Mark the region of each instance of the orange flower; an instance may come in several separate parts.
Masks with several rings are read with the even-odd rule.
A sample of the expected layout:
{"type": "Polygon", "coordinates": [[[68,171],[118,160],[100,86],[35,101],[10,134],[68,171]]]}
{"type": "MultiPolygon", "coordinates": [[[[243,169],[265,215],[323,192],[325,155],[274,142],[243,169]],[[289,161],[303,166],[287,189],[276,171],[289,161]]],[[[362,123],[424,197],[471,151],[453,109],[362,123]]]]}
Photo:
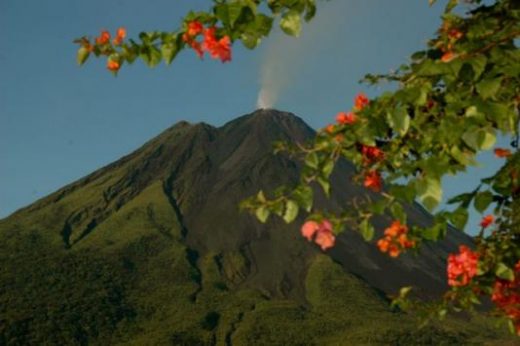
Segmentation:
{"type": "Polygon", "coordinates": [[[449,52],[444,53],[441,58],[441,61],[446,63],[451,61],[456,58],[456,54],[451,51],[447,51],[449,52]]]}
{"type": "Polygon", "coordinates": [[[334,131],[335,130],[335,126],[333,124],[329,124],[325,129],[326,132],[330,134],[332,134],[334,131]]]}
{"type": "Polygon", "coordinates": [[[117,72],[120,68],[120,63],[118,61],[112,60],[108,60],[107,63],[107,69],[113,72],[117,72]]]}
{"type": "Polygon", "coordinates": [[[380,251],[383,252],[387,252],[390,245],[390,240],[385,237],[378,240],[377,245],[380,251]]]}
{"type": "Polygon", "coordinates": [[[381,190],[382,186],[382,180],[380,175],[378,171],[372,170],[374,171],[370,171],[365,174],[364,186],[374,191],[374,192],[378,192],[381,190]]]}
{"type": "Polygon", "coordinates": [[[119,27],[117,31],[116,36],[113,41],[113,44],[116,45],[120,45],[126,36],[126,29],[123,27],[119,27]]]}
{"type": "Polygon", "coordinates": [[[356,122],[356,118],[354,113],[351,112],[347,113],[343,112],[339,112],[336,117],[336,119],[337,123],[342,124],[348,124],[350,125],[355,123],[356,122]]]}
{"type": "Polygon", "coordinates": [[[415,246],[415,241],[409,239],[407,235],[408,231],[408,226],[401,224],[399,220],[395,220],[389,227],[385,229],[384,236],[376,243],[380,251],[385,253],[387,252],[392,257],[398,257],[401,252],[405,249],[415,246]]]}
{"type": "Polygon", "coordinates": [[[488,215],[484,217],[483,217],[480,223],[480,226],[484,228],[488,227],[489,225],[493,223],[494,219],[494,216],[492,215],[488,215]]]}
{"type": "Polygon", "coordinates": [[[355,102],[354,108],[357,110],[361,110],[369,104],[369,100],[364,93],[360,93],[355,97],[354,104],[355,102]]]}
{"type": "Polygon", "coordinates": [[[511,156],[512,154],[510,150],[509,149],[501,148],[495,148],[494,151],[495,156],[496,156],[500,158],[506,158],[511,156]]]}
{"type": "Polygon", "coordinates": [[[448,284],[451,286],[464,286],[468,284],[471,280],[477,273],[478,262],[479,254],[473,251],[464,245],[460,245],[458,254],[450,254],[448,257],[447,271],[448,279],[448,284]]]}
{"type": "Polygon", "coordinates": [[[110,34],[108,31],[104,30],[101,33],[101,35],[95,39],[96,43],[96,44],[101,45],[107,44],[110,40],[110,34]]]}

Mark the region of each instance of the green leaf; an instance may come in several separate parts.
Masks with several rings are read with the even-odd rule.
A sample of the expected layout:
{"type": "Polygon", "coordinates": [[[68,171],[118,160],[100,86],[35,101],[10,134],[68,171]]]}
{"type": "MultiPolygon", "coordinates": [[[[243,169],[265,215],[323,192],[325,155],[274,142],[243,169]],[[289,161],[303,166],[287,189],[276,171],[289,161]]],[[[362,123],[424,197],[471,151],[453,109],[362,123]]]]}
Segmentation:
{"type": "Polygon", "coordinates": [[[493,147],[496,141],[496,137],[495,132],[492,128],[480,128],[475,126],[471,126],[461,137],[468,146],[476,151],[483,150],[487,150],[493,147]]]}
{"type": "Polygon", "coordinates": [[[262,206],[256,209],[256,216],[259,221],[263,223],[264,223],[267,221],[267,217],[268,219],[270,213],[268,209],[262,206]]]}
{"type": "Polygon", "coordinates": [[[319,165],[319,158],[317,153],[316,152],[312,152],[308,154],[305,159],[305,164],[309,167],[315,169],[317,169],[319,165]]]}
{"type": "Polygon", "coordinates": [[[487,63],[487,59],[485,55],[479,55],[477,56],[472,58],[469,62],[471,65],[473,69],[474,73],[474,80],[478,80],[482,73],[485,69],[487,63]]]}
{"type": "Polygon", "coordinates": [[[467,223],[469,215],[467,209],[460,207],[454,211],[450,213],[449,218],[454,227],[462,231],[467,223]]]}
{"type": "Polygon", "coordinates": [[[474,200],[474,205],[475,209],[481,213],[483,213],[493,201],[493,194],[489,191],[484,191],[477,194],[474,200]]]}
{"type": "Polygon", "coordinates": [[[266,201],[265,194],[264,196],[263,190],[260,190],[257,194],[257,200],[263,203],[267,202],[266,201]]]}
{"type": "Polygon", "coordinates": [[[404,107],[398,107],[394,112],[389,114],[389,124],[400,136],[404,136],[408,130],[410,125],[410,117],[404,107]]]}
{"type": "Polygon", "coordinates": [[[297,217],[299,208],[296,202],[291,200],[287,200],[286,206],[285,213],[283,218],[286,223],[290,223],[291,222],[297,217]]]}
{"type": "Polygon", "coordinates": [[[321,186],[327,197],[331,196],[330,195],[330,184],[329,180],[323,177],[318,177],[317,180],[318,182],[321,186]]]}
{"type": "Polygon", "coordinates": [[[77,62],[79,66],[83,65],[88,58],[90,54],[90,52],[88,48],[81,46],[83,47],[80,47],[77,53],[77,62]]]}
{"type": "Polygon", "coordinates": [[[419,179],[416,182],[416,192],[421,203],[431,212],[440,202],[442,198],[442,188],[439,179],[429,177],[425,178],[419,179]]]}
{"type": "Polygon", "coordinates": [[[440,222],[442,223],[436,223],[434,226],[424,229],[421,234],[424,239],[428,240],[435,241],[444,236],[446,232],[447,228],[447,227],[446,223],[440,222]]]}
{"type": "Polygon", "coordinates": [[[497,266],[495,270],[495,273],[497,277],[510,281],[514,281],[514,273],[512,269],[511,269],[506,265],[504,263],[500,262],[497,266]]]}
{"type": "Polygon", "coordinates": [[[153,45],[145,45],[141,47],[140,56],[147,65],[152,68],[156,66],[160,63],[162,56],[161,52],[153,45]]]}
{"type": "Polygon", "coordinates": [[[366,242],[372,240],[375,232],[374,228],[367,218],[366,220],[365,218],[361,223],[360,226],[360,232],[366,242]]]}
{"type": "Polygon", "coordinates": [[[399,202],[394,202],[390,207],[390,211],[393,217],[398,220],[403,224],[406,224],[407,220],[407,216],[402,206],[399,202]]]}
{"type": "Polygon", "coordinates": [[[328,159],[330,160],[326,161],[321,171],[322,171],[323,176],[328,178],[332,172],[334,168],[335,163],[332,159],[328,159]]]}
{"type": "Polygon", "coordinates": [[[162,57],[168,66],[169,65],[170,65],[172,61],[175,57],[179,51],[179,50],[176,43],[174,42],[170,42],[166,43],[163,43],[161,47],[161,51],[162,57]]]}
{"type": "Polygon", "coordinates": [[[476,85],[476,88],[478,92],[482,97],[483,99],[487,99],[493,97],[498,91],[501,85],[502,79],[500,76],[499,78],[485,79],[480,82],[476,85]]]}
{"type": "Polygon", "coordinates": [[[300,14],[296,11],[293,10],[286,12],[282,17],[280,24],[281,29],[287,34],[293,36],[298,37],[301,31],[301,23],[300,14]]]}
{"type": "Polygon", "coordinates": [[[314,17],[316,13],[316,7],[315,0],[306,0],[306,11],[304,16],[304,20],[308,22],[309,21],[314,18],[314,17]]]}
{"type": "Polygon", "coordinates": [[[227,4],[228,12],[229,25],[233,27],[240,16],[244,7],[244,5],[240,3],[236,2],[234,3],[227,4]]]}
{"type": "Polygon", "coordinates": [[[307,185],[302,185],[295,189],[293,193],[293,197],[299,204],[302,208],[308,212],[310,212],[313,204],[313,191],[311,187],[307,185]]]}

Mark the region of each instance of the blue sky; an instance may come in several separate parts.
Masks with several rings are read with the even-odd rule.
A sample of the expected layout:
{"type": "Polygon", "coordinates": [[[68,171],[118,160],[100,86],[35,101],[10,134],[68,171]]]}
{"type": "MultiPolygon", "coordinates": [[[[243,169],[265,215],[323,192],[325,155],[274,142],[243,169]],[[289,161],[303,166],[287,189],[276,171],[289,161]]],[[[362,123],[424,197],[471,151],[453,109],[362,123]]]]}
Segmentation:
{"type": "MultiPolygon", "coordinates": [[[[94,0],[0,0],[0,192],[0,217],[5,217],[14,211],[99,168],[134,150],[161,131],[181,120],[221,125],[236,117],[254,110],[263,72],[270,68],[269,61],[277,60],[283,81],[275,107],[295,113],[317,129],[334,120],[336,112],[350,108],[352,99],[359,90],[375,96],[381,91],[357,84],[359,79],[367,72],[387,72],[405,62],[410,54],[422,48],[438,26],[443,2],[429,9],[427,0],[334,0],[320,5],[316,20],[306,25],[300,38],[294,39],[277,33],[263,42],[259,49],[250,51],[237,44],[233,47],[233,62],[226,64],[207,59],[200,61],[192,51],[183,51],[170,67],[147,68],[139,61],[130,67],[126,66],[116,79],[105,70],[105,60],[91,60],[81,69],[75,62],[76,47],[71,40],[84,35],[97,35],[104,27],[112,32],[119,26],[125,26],[130,37],[136,37],[141,30],[172,30],[178,27],[181,18],[191,9],[209,9],[210,0],[94,0]]],[[[447,194],[470,189],[475,186],[477,177],[490,175],[496,167],[492,155],[484,155],[482,161],[485,168],[446,183],[447,194]]],[[[479,217],[474,214],[471,224],[475,226],[479,217]]]]}

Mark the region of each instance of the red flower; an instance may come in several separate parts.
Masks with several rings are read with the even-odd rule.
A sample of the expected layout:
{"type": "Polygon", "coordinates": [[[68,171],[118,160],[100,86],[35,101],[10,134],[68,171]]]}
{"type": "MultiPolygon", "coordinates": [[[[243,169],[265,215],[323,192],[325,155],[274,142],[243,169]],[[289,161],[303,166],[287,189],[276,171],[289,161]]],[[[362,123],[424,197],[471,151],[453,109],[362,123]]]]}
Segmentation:
{"type": "Polygon", "coordinates": [[[346,124],[351,125],[355,123],[356,122],[356,118],[354,113],[350,112],[348,113],[343,112],[339,112],[336,117],[336,119],[337,123],[342,124],[346,124]]]}
{"type": "Polygon", "coordinates": [[[302,234],[308,241],[312,241],[312,240],[315,235],[314,242],[320,246],[323,251],[334,246],[335,242],[335,236],[332,231],[332,224],[327,220],[323,220],[320,225],[316,222],[311,220],[304,223],[301,229],[302,234]]]}
{"type": "Polygon", "coordinates": [[[110,38],[110,34],[108,31],[104,30],[101,33],[101,35],[95,39],[97,45],[103,45],[109,42],[110,38]]]}
{"type": "Polygon", "coordinates": [[[107,63],[107,69],[108,69],[113,72],[117,72],[120,68],[120,63],[117,61],[112,60],[108,60],[107,63]]]}
{"type": "Polygon", "coordinates": [[[382,185],[382,180],[380,175],[378,171],[372,170],[374,171],[370,171],[365,174],[364,186],[376,192],[377,192],[381,191],[382,185]]]}
{"type": "Polygon", "coordinates": [[[463,286],[467,285],[470,281],[477,273],[478,262],[479,254],[473,251],[464,245],[460,245],[459,250],[459,254],[450,254],[448,257],[447,273],[448,277],[448,284],[451,286],[463,286]]]}
{"type": "Polygon", "coordinates": [[[513,321],[518,335],[520,335],[520,262],[519,260],[515,266],[515,276],[513,281],[510,281],[502,279],[497,279],[494,284],[491,298],[498,308],[503,311],[504,314],[513,321]]]}
{"type": "Polygon", "coordinates": [[[494,149],[494,155],[500,158],[506,158],[511,156],[512,154],[510,150],[508,149],[501,148],[498,148],[494,149]]]}
{"type": "Polygon", "coordinates": [[[116,36],[113,41],[113,44],[116,45],[120,45],[126,36],[126,29],[122,27],[120,27],[117,31],[116,36]]]}
{"type": "Polygon", "coordinates": [[[204,40],[202,44],[203,50],[208,51],[211,57],[214,59],[220,58],[221,62],[231,61],[231,51],[230,46],[231,42],[229,36],[225,36],[218,40],[217,40],[215,35],[216,29],[214,26],[205,30],[204,31],[204,40]]]}
{"type": "Polygon", "coordinates": [[[355,97],[354,104],[355,102],[354,108],[357,110],[361,110],[366,106],[369,104],[369,100],[364,93],[360,93],[355,97]]]}
{"type": "Polygon", "coordinates": [[[201,23],[198,21],[193,21],[189,22],[187,26],[188,26],[187,35],[192,37],[196,36],[201,33],[202,33],[203,29],[204,29],[202,23],[201,23]]]}
{"type": "Polygon", "coordinates": [[[368,164],[379,161],[383,159],[384,159],[384,152],[378,148],[374,146],[368,146],[362,145],[361,147],[361,151],[365,163],[368,164]]]}
{"type": "Polygon", "coordinates": [[[493,223],[494,219],[494,216],[492,215],[488,215],[484,217],[483,217],[480,223],[480,226],[484,228],[488,227],[489,225],[493,223]]]}

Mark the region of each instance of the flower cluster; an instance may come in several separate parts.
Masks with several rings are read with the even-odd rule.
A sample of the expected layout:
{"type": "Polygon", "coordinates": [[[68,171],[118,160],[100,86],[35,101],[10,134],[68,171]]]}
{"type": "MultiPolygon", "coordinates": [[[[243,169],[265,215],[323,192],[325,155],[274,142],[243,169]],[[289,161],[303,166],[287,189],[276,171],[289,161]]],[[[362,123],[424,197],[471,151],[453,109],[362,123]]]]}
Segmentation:
{"type": "Polygon", "coordinates": [[[367,165],[380,161],[384,159],[384,152],[380,149],[374,146],[370,146],[362,145],[360,150],[363,156],[363,160],[365,165],[367,165]]]}
{"type": "Polygon", "coordinates": [[[392,257],[397,257],[404,249],[414,247],[415,245],[415,241],[408,238],[408,226],[401,224],[399,220],[395,220],[390,227],[386,228],[384,233],[384,237],[378,240],[377,245],[380,251],[385,253],[387,252],[392,257]]]}
{"type": "Polygon", "coordinates": [[[458,254],[450,254],[448,257],[447,271],[448,279],[448,284],[451,286],[466,286],[477,273],[479,254],[473,251],[465,245],[460,245],[458,254]]]}
{"type": "Polygon", "coordinates": [[[334,246],[335,242],[335,236],[332,231],[332,224],[327,220],[323,220],[321,223],[311,220],[304,223],[301,228],[301,233],[308,241],[312,241],[314,237],[314,242],[321,247],[322,250],[325,250],[334,246]]]}
{"type": "Polygon", "coordinates": [[[183,41],[187,43],[196,53],[202,59],[204,52],[208,52],[213,59],[220,59],[223,63],[231,60],[231,39],[226,35],[220,38],[216,38],[216,27],[204,28],[203,24],[197,21],[192,21],[187,24],[187,29],[182,37],[183,41]],[[196,37],[202,34],[203,38],[202,42],[197,41],[196,37]]]}
{"type": "Polygon", "coordinates": [[[517,335],[520,335],[520,261],[518,261],[515,267],[515,275],[514,280],[511,281],[502,279],[497,279],[494,284],[491,299],[496,305],[506,316],[512,320],[515,326],[517,335]]]}
{"type": "Polygon", "coordinates": [[[448,62],[456,58],[457,54],[453,52],[453,47],[456,41],[457,41],[465,35],[461,31],[456,28],[450,28],[449,24],[445,23],[441,29],[441,33],[444,33],[446,38],[447,43],[446,45],[442,44],[440,48],[443,53],[441,57],[441,62],[448,62]]]}

